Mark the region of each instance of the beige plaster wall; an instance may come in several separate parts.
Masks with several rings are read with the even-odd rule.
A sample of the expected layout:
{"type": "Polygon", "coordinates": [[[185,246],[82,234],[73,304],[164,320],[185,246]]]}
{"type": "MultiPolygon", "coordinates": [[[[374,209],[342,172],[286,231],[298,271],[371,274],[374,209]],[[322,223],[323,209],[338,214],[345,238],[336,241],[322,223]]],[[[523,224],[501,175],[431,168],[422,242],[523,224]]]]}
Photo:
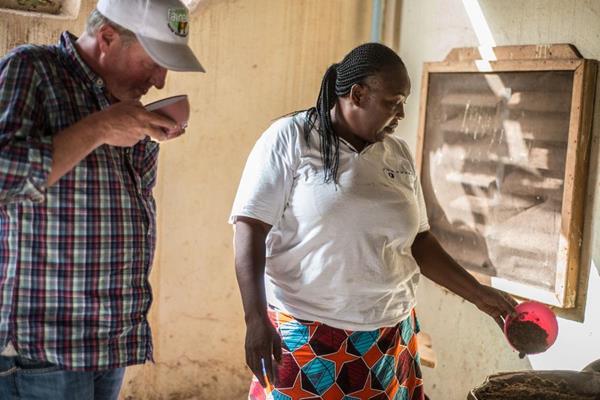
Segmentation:
{"type": "Polygon", "coordinates": [[[85,24],[86,17],[94,7],[96,1],[90,0],[82,0],[78,19],[70,19],[58,18],[54,16],[47,16],[43,17],[38,13],[33,13],[29,14],[5,9],[0,9],[0,54],[3,54],[14,47],[26,43],[45,44],[57,42],[59,36],[62,31],[67,30],[77,34],[82,31],[85,24]]]}
{"type": "MultiPolygon", "coordinates": [[[[260,133],[277,117],[294,110],[305,108],[314,103],[323,73],[329,64],[338,60],[351,48],[369,39],[371,0],[205,0],[194,14],[191,23],[192,44],[208,74],[171,73],[164,91],[150,93],[146,101],[170,95],[188,93],[192,106],[192,116],[186,136],[162,147],[157,192],[159,215],[159,245],[152,279],[156,299],[150,317],[154,331],[156,365],[129,368],[122,397],[128,399],[245,399],[250,375],[244,365],[243,346],[244,328],[240,301],[234,276],[232,252],[232,231],[226,220],[247,154],[260,133]]],[[[0,54],[21,43],[54,43],[60,32],[69,28],[74,34],[82,31],[86,16],[95,4],[95,0],[83,0],[78,20],[70,21],[0,14],[0,54]]]]}
{"type": "Polygon", "coordinates": [[[144,398],[185,398],[194,394],[199,399],[243,399],[246,395],[250,375],[244,366],[243,345],[244,328],[240,302],[234,276],[232,252],[232,231],[227,219],[245,160],[256,139],[272,120],[288,112],[309,106],[314,102],[324,70],[352,47],[368,39],[370,16],[370,1],[354,0],[323,1],[319,0],[216,0],[202,5],[191,24],[193,43],[208,74],[171,74],[166,89],[170,94],[189,93],[192,101],[192,117],[187,135],[180,140],[165,145],[161,157],[159,206],[160,210],[160,256],[154,278],[158,283],[158,292],[153,312],[158,326],[156,337],[157,366],[144,368],[145,377],[135,378],[125,392],[132,394],[149,393],[144,398]]]}
{"type": "MultiPolygon", "coordinates": [[[[566,369],[579,370],[591,361],[600,358],[600,279],[598,272],[600,256],[598,215],[600,204],[595,194],[599,184],[597,175],[600,102],[597,94],[594,135],[592,141],[589,190],[587,201],[585,236],[583,251],[581,295],[578,299],[579,307],[585,315],[585,322],[577,322],[567,318],[559,318],[559,337],[554,346],[543,354],[519,360],[516,353],[509,349],[500,331],[492,320],[478,311],[471,305],[424,279],[418,293],[418,309],[423,328],[431,334],[439,363],[436,369],[424,369],[426,391],[433,399],[464,400],[468,391],[490,374],[501,371],[524,369],[566,369]]],[[[592,0],[404,0],[400,30],[400,53],[406,63],[413,80],[413,93],[408,100],[407,117],[398,128],[398,134],[406,138],[414,150],[417,136],[420,86],[423,61],[441,61],[452,47],[557,43],[573,43],[586,58],[600,59],[600,1],[592,0]],[[471,10],[471,15],[482,15],[484,20],[470,18],[467,9],[471,10]]]]}
{"type": "MultiPolygon", "coordinates": [[[[130,399],[244,399],[249,374],[243,365],[243,320],[233,272],[230,228],[225,222],[246,155],[262,130],[277,116],[312,104],[324,69],[353,46],[368,39],[371,1],[355,0],[206,0],[192,19],[192,43],[208,71],[207,75],[176,73],[170,75],[164,92],[150,94],[147,100],[187,92],[192,100],[193,115],[187,136],[163,146],[157,191],[160,225],[159,249],[152,280],[157,298],[151,313],[156,347],[156,365],[130,368],[122,397],[130,399]]],[[[584,279],[590,278],[585,323],[561,319],[561,337],[550,352],[521,361],[509,350],[493,322],[459,299],[424,280],[419,292],[419,311],[423,326],[432,336],[440,362],[436,370],[424,369],[427,391],[435,399],[463,400],[467,390],[492,372],[525,368],[579,368],[600,355],[600,312],[600,280],[596,266],[600,264],[597,217],[600,203],[596,198],[598,155],[598,123],[596,123],[586,233],[584,279]]],[[[407,118],[397,131],[415,147],[421,66],[424,61],[441,60],[452,46],[478,46],[481,42],[464,6],[476,3],[480,6],[496,45],[571,42],[588,58],[600,58],[600,2],[592,0],[462,0],[404,0],[402,10],[400,51],[412,75],[414,90],[407,107],[407,118]]],[[[0,54],[21,43],[53,43],[62,30],[82,31],[84,20],[96,1],[83,0],[78,20],[73,21],[0,14],[0,54]]]]}

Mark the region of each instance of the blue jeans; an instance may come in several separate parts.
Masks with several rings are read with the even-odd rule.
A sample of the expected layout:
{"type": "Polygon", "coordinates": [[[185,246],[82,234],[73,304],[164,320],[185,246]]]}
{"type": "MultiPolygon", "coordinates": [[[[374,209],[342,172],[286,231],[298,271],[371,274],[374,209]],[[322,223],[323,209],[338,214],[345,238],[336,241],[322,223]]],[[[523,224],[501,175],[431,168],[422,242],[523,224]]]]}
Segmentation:
{"type": "Polygon", "coordinates": [[[62,370],[57,366],[47,362],[36,361],[20,357],[8,357],[0,356],[0,399],[5,400],[117,400],[123,379],[125,368],[121,368],[103,371],[82,372],[62,370]]]}

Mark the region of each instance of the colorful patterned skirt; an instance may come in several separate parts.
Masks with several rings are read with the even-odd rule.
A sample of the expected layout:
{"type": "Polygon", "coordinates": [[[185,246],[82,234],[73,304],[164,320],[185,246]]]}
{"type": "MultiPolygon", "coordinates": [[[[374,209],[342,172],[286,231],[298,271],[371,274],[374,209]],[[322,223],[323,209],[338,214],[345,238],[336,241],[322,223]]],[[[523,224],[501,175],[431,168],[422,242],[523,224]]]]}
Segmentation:
{"type": "Polygon", "coordinates": [[[287,314],[270,309],[269,316],[280,334],[283,348],[282,361],[277,371],[278,381],[264,389],[255,377],[251,384],[249,400],[367,400],[424,400],[424,396],[417,344],[418,323],[414,310],[409,317],[395,326],[369,331],[350,331],[334,328],[321,323],[298,320],[287,314]]]}

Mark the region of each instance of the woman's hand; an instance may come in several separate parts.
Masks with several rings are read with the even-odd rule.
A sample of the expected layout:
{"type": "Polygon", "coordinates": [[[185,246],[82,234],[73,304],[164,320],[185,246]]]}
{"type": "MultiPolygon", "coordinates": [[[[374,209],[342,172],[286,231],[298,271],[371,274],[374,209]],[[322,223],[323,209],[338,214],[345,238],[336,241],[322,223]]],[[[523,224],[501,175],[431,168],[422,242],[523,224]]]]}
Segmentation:
{"type": "Polygon", "coordinates": [[[502,330],[504,325],[504,318],[515,313],[515,307],[517,303],[512,297],[494,288],[484,285],[479,285],[479,289],[476,294],[473,302],[479,309],[492,317],[500,327],[502,330]]]}
{"type": "Polygon", "coordinates": [[[264,388],[267,384],[263,371],[263,359],[267,377],[272,383],[274,377],[273,356],[278,363],[281,359],[281,340],[276,330],[271,323],[268,316],[264,282],[265,256],[266,249],[265,242],[271,226],[259,220],[247,217],[238,216],[236,220],[234,239],[236,274],[241,293],[247,330],[245,342],[246,363],[264,388]]]}
{"type": "Polygon", "coordinates": [[[504,318],[514,313],[517,302],[511,297],[493,288],[481,284],[452,258],[442,247],[434,235],[427,231],[418,234],[412,246],[412,252],[423,274],[428,278],[452,291],[475,305],[482,311],[490,315],[503,329],[504,318]]]}
{"type": "Polygon", "coordinates": [[[267,386],[264,376],[262,364],[262,360],[264,360],[264,365],[268,381],[274,384],[276,375],[276,365],[273,365],[273,357],[277,363],[281,362],[281,339],[277,331],[269,321],[258,318],[247,322],[247,328],[245,341],[246,363],[257,378],[263,387],[267,386]]]}

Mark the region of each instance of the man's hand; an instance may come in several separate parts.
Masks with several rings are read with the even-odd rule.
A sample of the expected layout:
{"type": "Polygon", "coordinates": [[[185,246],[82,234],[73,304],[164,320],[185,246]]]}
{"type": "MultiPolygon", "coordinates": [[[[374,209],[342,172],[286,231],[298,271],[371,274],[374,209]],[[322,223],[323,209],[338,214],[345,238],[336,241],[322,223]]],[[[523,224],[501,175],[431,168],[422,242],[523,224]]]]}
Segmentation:
{"type": "Polygon", "coordinates": [[[177,123],[157,114],[149,112],[137,101],[128,101],[114,104],[106,109],[92,114],[63,130],[53,136],[53,155],[52,168],[47,181],[48,186],[52,185],[73,168],[84,158],[102,144],[123,147],[132,147],[147,136],[159,141],[171,138],[165,130],[173,130],[178,127],[177,123]]]}
{"type": "Polygon", "coordinates": [[[86,125],[90,134],[93,134],[100,144],[105,144],[122,147],[129,147],[134,145],[147,136],[159,141],[166,140],[170,138],[165,130],[178,130],[179,128],[176,122],[158,114],[147,111],[139,101],[124,101],[112,105],[104,110],[95,113],[82,120],[81,123],[86,125]]]}
{"type": "Polygon", "coordinates": [[[247,322],[247,327],[245,343],[246,363],[263,387],[267,386],[264,376],[262,365],[262,360],[264,360],[266,374],[270,382],[274,384],[276,377],[276,365],[272,364],[273,357],[277,363],[281,362],[281,340],[276,330],[270,322],[259,318],[247,322]]]}

